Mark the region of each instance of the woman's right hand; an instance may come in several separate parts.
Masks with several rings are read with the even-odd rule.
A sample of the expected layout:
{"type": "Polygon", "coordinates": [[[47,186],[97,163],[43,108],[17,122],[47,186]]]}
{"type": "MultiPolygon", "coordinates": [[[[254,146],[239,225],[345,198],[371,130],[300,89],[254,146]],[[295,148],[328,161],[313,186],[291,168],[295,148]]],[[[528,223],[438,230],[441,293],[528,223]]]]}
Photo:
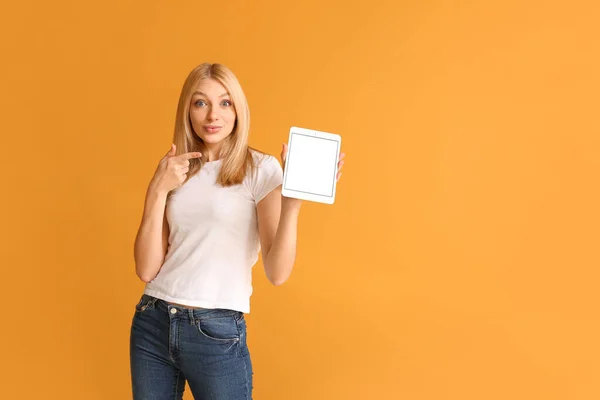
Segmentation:
{"type": "Polygon", "coordinates": [[[178,155],[176,155],[176,148],[175,144],[172,144],[171,148],[167,154],[161,159],[153,177],[151,183],[155,189],[161,193],[167,194],[171,191],[178,187],[186,180],[190,164],[189,159],[194,158],[200,158],[202,155],[198,152],[190,152],[178,155]]]}

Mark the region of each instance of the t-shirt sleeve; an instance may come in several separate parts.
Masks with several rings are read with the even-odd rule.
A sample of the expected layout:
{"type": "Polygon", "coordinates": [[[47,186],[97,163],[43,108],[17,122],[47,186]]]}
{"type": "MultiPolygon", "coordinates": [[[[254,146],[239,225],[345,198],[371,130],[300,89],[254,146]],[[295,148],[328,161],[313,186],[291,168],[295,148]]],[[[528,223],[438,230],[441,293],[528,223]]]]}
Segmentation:
{"type": "Polygon", "coordinates": [[[275,188],[282,184],[283,170],[278,160],[274,156],[268,155],[257,165],[255,178],[253,181],[253,185],[252,189],[255,203],[259,202],[265,197],[275,188]]]}

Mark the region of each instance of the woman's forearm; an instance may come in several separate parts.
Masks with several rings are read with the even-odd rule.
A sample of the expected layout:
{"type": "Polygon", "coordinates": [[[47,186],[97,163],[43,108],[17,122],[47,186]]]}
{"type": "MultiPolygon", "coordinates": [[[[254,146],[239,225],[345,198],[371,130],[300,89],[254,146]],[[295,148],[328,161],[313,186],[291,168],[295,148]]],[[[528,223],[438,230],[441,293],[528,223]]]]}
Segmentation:
{"type": "Polygon", "coordinates": [[[297,206],[288,205],[283,200],[281,211],[280,218],[276,234],[265,261],[264,265],[267,277],[272,284],[278,286],[285,282],[289,277],[292,271],[295,261],[297,244],[297,233],[299,210],[297,206]]]}
{"type": "Polygon", "coordinates": [[[168,243],[168,227],[165,218],[165,210],[167,194],[156,190],[152,183],[147,190],[142,220],[136,236],[134,247],[134,254],[136,273],[141,280],[145,282],[150,282],[158,273],[164,261],[168,243]]]}

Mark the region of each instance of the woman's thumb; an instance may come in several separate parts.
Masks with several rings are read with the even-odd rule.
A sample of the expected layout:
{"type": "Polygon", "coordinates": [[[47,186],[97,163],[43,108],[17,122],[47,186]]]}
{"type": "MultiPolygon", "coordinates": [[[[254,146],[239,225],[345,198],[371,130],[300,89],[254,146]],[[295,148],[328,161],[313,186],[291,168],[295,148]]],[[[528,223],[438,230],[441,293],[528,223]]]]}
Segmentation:
{"type": "Polygon", "coordinates": [[[176,152],[176,146],[174,143],[171,146],[171,148],[167,154],[165,155],[170,156],[175,156],[176,152]]]}

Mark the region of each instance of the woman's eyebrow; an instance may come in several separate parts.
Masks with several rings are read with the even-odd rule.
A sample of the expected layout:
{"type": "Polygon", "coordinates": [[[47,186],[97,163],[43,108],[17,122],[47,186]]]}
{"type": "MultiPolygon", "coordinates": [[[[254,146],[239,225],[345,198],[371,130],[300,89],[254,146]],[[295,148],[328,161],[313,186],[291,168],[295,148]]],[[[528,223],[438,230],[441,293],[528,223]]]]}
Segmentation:
{"type": "MultiPolygon", "coordinates": [[[[206,94],[200,91],[196,91],[192,94],[195,95],[201,95],[207,97],[209,97],[206,94]]],[[[220,97],[229,96],[229,93],[226,92],[219,96],[220,97]]]]}

